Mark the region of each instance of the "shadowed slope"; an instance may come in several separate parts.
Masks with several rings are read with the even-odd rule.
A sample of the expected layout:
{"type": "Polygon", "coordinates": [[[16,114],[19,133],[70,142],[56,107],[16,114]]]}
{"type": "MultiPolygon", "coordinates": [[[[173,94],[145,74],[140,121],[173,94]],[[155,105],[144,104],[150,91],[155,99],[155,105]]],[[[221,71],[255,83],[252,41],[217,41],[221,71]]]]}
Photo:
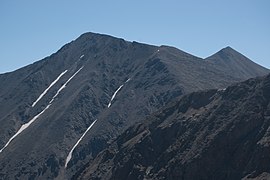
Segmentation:
{"type": "Polygon", "coordinates": [[[226,179],[247,179],[251,178],[262,179],[270,176],[270,74],[266,77],[253,79],[229,87],[225,90],[212,90],[193,93],[185,96],[178,101],[167,106],[144,121],[131,127],[118,137],[116,141],[107,148],[92,161],[88,165],[80,175],[80,179],[184,179],[226,179]]]}

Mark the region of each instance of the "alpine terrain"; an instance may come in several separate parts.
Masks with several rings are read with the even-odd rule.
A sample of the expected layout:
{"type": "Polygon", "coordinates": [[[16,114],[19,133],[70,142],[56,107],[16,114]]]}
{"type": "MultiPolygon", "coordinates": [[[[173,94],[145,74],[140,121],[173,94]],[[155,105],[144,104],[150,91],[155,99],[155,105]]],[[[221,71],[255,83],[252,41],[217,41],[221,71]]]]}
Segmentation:
{"type": "Polygon", "coordinates": [[[262,78],[253,79],[234,85],[222,90],[211,90],[196,92],[186,95],[179,100],[171,103],[144,120],[129,128],[123,133],[107,148],[92,161],[87,164],[79,179],[262,179],[266,180],[270,178],[270,75],[262,78]]]}
{"type": "Polygon", "coordinates": [[[235,84],[248,79],[269,74],[269,70],[253,62],[228,46],[208,58],[203,59],[169,46],[156,46],[127,41],[106,35],[91,33],[85,33],[75,40],[65,45],[57,52],[39,61],[10,73],[0,74],[0,179],[122,179],[193,179],[199,174],[203,179],[216,178],[220,179],[245,178],[263,176],[269,171],[269,149],[268,145],[269,125],[269,76],[249,80],[243,83],[235,84]]]}

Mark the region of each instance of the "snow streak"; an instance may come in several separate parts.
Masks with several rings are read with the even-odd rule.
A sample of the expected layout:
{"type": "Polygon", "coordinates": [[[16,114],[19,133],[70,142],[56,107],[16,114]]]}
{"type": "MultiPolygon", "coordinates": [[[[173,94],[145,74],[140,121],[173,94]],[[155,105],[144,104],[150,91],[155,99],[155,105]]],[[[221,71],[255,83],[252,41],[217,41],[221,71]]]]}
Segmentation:
{"type": "MultiPolygon", "coordinates": [[[[117,94],[121,89],[124,85],[123,83],[114,93],[107,107],[110,108],[110,107],[112,103],[112,102],[117,94]]],[[[127,79],[125,83],[128,83],[131,79],[130,77],[128,80],[127,79]]]]}
{"type": "Polygon", "coordinates": [[[0,153],[9,145],[11,141],[26,129],[41,115],[52,105],[50,103],[46,108],[32,119],[27,123],[22,125],[20,129],[18,130],[16,134],[12,136],[2,149],[1,148],[0,153]]]}
{"type": "Polygon", "coordinates": [[[45,88],[45,90],[37,99],[32,105],[33,108],[42,98],[49,90],[53,85],[57,83],[60,78],[68,71],[66,70],[60,74],[49,86],[46,90],[45,88]]]}
{"type": "Polygon", "coordinates": [[[92,128],[92,126],[96,123],[97,119],[87,128],[87,129],[76,143],[71,150],[68,155],[66,159],[65,165],[65,169],[66,168],[68,164],[72,157],[73,152],[80,142],[91,128],[92,128]]]}
{"type": "Polygon", "coordinates": [[[223,91],[225,91],[227,89],[225,88],[221,89],[218,89],[218,92],[223,91]]]}
{"type": "Polygon", "coordinates": [[[131,79],[130,77],[128,80],[127,79],[125,83],[129,82],[131,79]]]}
{"type": "Polygon", "coordinates": [[[46,107],[46,108],[33,118],[27,123],[22,125],[20,129],[16,132],[16,134],[12,136],[2,149],[1,148],[0,153],[9,145],[11,141],[15,138],[26,129],[36,120],[52,105],[52,103],[59,94],[66,86],[74,77],[75,76],[80,72],[83,67],[81,67],[78,71],[71,76],[71,78],[69,78],[66,82],[57,92],[49,103],[46,107]]]}
{"type": "Polygon", "coordinates": [[[110,107],[112,102],[116,95],[121,89],[124,85],[121,85],[114,93],[108,105],[108,109],[110,107]]]}
{"type": "Polygon", "coordinates": [[[68,79],[65,84],[63,84],[57,92],[49,103],[50,105],[60,93],[67,85],[82,69],[84,67],[82,67],[68,79]]]}
{"type": "MultiPolygon", "coordinates": [[[[73,152],[75,149],[79,144],[84,137],[87,133],[92,127],[96,122],[98,120],[96,119],[87,129],[76,143],[71,150],[68,155],[66,159],[65,166],[66,169],[67,167],[67,166],[70,161],[72,157],[73,152]]],[[[108,105],[108,109],[110,107],[113,100],[117,94],[121,89],[124,85],[124,84],[129,82],[131,79],[130,77],[129,79],[125,81],[125,83],[120,86],[114,93],[108,105]]]]}

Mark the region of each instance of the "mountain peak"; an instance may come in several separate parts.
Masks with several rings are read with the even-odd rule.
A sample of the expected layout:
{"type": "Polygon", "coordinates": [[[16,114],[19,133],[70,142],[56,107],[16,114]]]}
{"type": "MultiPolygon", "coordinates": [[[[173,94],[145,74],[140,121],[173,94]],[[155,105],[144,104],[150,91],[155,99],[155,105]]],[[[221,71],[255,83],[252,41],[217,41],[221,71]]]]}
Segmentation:
{"type": "Polygon", "coordinates": [[[241,78],[245,76],[250,78],[256,76],[269,73],[269,70],[257,64],[242,54],[235,50],[229,46],[227,46],[211,56],[205,59],[210,64],[215,66],[222,71],[230,72],[230,74],[234,74],[236,77],[241,78]]]}
{"type": "Polygon", "coordinates": [[[233,47],[228,46],[226,47],[221,49],[221,50],[228,51],[237,51],[232,48],[233,47]]]}
{"type": "Polygon", "coordinates": [[[236,50],[229,46],[228,46],[224,48],[223,48],[219,51],[216,53],[220,53],[233,54],[239,54],[243,56],[243,55],[236,50]]]}
{"type": "Polygon", "coordinates": [[[117,41],[128,42],[124,40],[124,39],[116,37],[109,35],[97,33],[91,32],[87,32],[83,34],[78,37],[75,41],[80,41],[78,42],[87,41],[91,41],[91,40],[99,43],[99,42],[103,41],[101,42],[108,41],[114,42],[117,41]]]}
{"type": "Polygon", "coordinates": [[[231,47],[230,46],[226,46],[228,47],[223,48],[214,54],[207,58],[206,59],[212,58],[210,59],[214,58],[212,57],[224,60],[226,60],[231,59],[227,57],[230,56],[245,56],[243,55],[231,47]]]}
{"type": "MultiPolygon", "coordinates": [[[[253,63],[240,63],[248,61],[243,55],[236,53],[228,47],[217,55],[205,61],[175,48],[166,46],[159,47],[136,42],[130,42],[112,36],[88,32],[64,46],[60,50],[40,61],[11,73],[0,75],[0,149],[0,179],[76,179],[77,174],[88,164],[96,165],[90,161],[97,156],[115,139],[128,128],[138,122],[143,122],[148,116],[157,111],[165,105],[174,101],[187,93],[207,89],[222,89],[235,82],[259,75],[264,75],[264,69],[253,63]],[[222,53],[226,59],[222,59],[222,53]]],[[[201,109],[190,113],[186,117],[194,116],[202,110],[202,106],[213,99],[201,93],[191,97],[200,97],[200,103],[192,103],[188,99],[183,104],[185,108],[192,104],[192,107],[201,109]]],[[[159,128],[157,142],[163,135],[163,128],[159,128]]],[[[170,116],[170,111],[163,112],[164,116],[170,116]]],[[[169,142],[175,138],[170,136],[165,142],[169,142]]],[[[153,171],[150,169],[145,169],[144,172],[153,171]]]]}
{"type": "MultiPolygon", "coordinates": [[[[93,32],[86,32],[84,33],[78,37],[78,39],[86,37],[90,38],[91,37],[101,37],[112,38],[116,38],[116,37],[111,36],[106,34],[97,33],[93,32]]],[[[121,38],[117,38],[118,39],[119,39],[121,38]]]]}

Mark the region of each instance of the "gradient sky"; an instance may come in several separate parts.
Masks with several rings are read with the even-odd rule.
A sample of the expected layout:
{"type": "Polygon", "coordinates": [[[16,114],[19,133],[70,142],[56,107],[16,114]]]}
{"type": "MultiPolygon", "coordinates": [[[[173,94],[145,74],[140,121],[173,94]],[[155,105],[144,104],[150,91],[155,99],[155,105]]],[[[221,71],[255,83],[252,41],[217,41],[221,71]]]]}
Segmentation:
{"type": "Polygon", "coordinates": [[[57,51],[60,47],[74,39],[84,32],[94,32],[107,34],[133,41],[144,42],[149,44],[162,45],[170,45],[197,56],[204,58],[216,52],[225,46],[230,46],[248,57],[254,61],[270,69],[270,0],[264,0],[185,0],[138,0],[134,1],[128,0],[47,0],[43,1],[33,0],[0,0],[0,73],[11,71],[41,59],[57,51]]]}

